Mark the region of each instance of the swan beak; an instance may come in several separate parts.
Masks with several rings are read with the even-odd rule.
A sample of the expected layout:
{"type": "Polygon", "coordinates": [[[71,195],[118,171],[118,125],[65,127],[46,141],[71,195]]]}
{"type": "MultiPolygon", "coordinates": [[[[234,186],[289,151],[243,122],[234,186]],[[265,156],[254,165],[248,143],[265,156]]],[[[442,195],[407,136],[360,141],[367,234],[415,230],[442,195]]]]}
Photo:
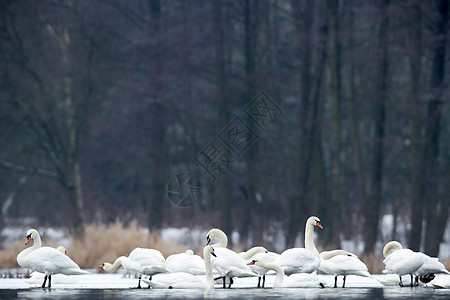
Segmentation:
{"type": "Polygon", "coordinates": [[[208,235],[207,237],[207,241],[206,245],[210,245],[209,244],[211,241],[210,237],[208,235]]]}
{"type": "Polygon", "coordinates": [[[323,230],[323,228],[322,224],[318,221],[317,220],[316,224],[319,228],[323,230]]]}
{"type": "Polygon", "coordinates": [[[103,269],[104,265],[102,264],[97,266],[100,268],[103,269]]]}
{"type": "Polygon", "coordinates": [[[252,261],[246,265],[255,265],[255,262],[257,261],[254,260],[252,261]]]}
{"type": "Polygon", "coordinates": [[[215,257],[217,257],[215,253],[213,252],[211,252],[211,256],[212,255],[215,257]]]}
{"type": "Polygon", "coordinates": [[[26,245],[30,242],[31,238],[31,235],[28,235],[26,238],[26,240],[25,245],[26,245]]]}

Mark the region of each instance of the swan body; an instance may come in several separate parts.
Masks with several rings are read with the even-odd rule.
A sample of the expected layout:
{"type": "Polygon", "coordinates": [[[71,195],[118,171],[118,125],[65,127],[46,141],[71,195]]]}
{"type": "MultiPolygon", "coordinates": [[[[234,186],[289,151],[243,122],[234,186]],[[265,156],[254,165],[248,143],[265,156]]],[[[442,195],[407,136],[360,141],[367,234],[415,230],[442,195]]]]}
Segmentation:
{"type": "Polygon", "coordinates": [[[367,277],[372,277],[368,271],[367,267],[355,254],[339,249],[340,250],[324,251],[320,253],[321,261],[319,268],[322,271],[328,274],[331,274],[335,276],[335,283],[334,287],[337,287],[337,278],[340,274],[344,276],[343,283],[342,287],[346,287],[345,286],[346,275],[355,275],[367,277]]]}
{"type": "Polygon", "coordinates": [[[289,275],[297,273],[310,273],[314,272],[319,268],[321,260],[319,253],[315,247],[313,238],[314,226],[318,226],[319,228],[323,229],[319,218],[312,216],[307,220],[305,228],[305,248],[294,248],[288,249],[281,253],[279,257],[274,261],[275,264],[280,265],[283,269],[286,275],[289,275]]]}
{"type": "Polygon", "coordinates": [[[118,257],[113,264],[106,262],[98,266],[108,272],[113,272],[122,267],[126,270],[139,274],[138,288],[140,288],[141,275],[153,276],[155,274],[167,272],[165,265],[165,260],[163,256],[160,251],[153,249],[141,248],[137,247],[131,252],[128,257],[124,256],[118,257]]]}
{"type": "MultiPolygon", "coordinates": [[[[72,276],[65,275],[61,274],[56,274],[52,277],[52,281],[53,283],[66,284],[72,284],[78,282],[77,278],[75,278],[72,276]]],[[[25,283],[26,282],[30,284],[35,284],[40,283],[44,280],[45,274],[38,272],[35,271],[31,273],[29,278],[25,279],[25,283]]],[[[62,253],[67,255],[67,251],[65,247],[64,246],[60,246],[56,248],[56,249],[62,253]]]]}
{"type": "Polygon", "coordinates": [[[206,274],[206,282],[204,282],[196,276],[192,274],[183,272],[169,273],[159,274],[155,276],[150,280],[146,279],[141,279],[151,287],[157,289],[210,289],[214,288],[214,281],[212,273],[211,260],[211,255],[215,257],[214,248],[210,245],[205,247],[203,251],[204,261],[204,267],[206,274]]]}
{"type": "Polygon", "coordinates": [[[256,259],[249,263],[249,265],[253,265],[268,269],[274,270],[276,273],[274,284],[274,288],[307,288],[324,287],[325,283],[315,274],[300,273],[287,276],[284,273],[283,268],[275,263],[268,263],[261,260],[256,259]]]}
{"type": "Polygon", "coordinates": [[[44,281],[41,288],[44,288],[48,277],[48,288],[51,288],[51,275],[57,274],[72,275],[76,275],[87,274],[88,272],[82,269],[72,260],[66,255],[54,248],[50,247],[41,247],[41,239],[38,231],[34,229],[30,229],[27,233],[27,238],[26,243],[27,245],[32,238],[35,244],[31,247],[32,251],[26,251],[27,249],[20,252],[17,258],[18,263],[22,267],[29,268],[33,270],[44,274],[44,281]]]}
{"type": "Polygon", "coordinates": [[[399,275],[400,282],[400,286],[403,286],[401,276],[409,274],[411,277],[411,288],[413,284],[413,274],[421,267],[424,262],[424,257],[421,253],[415,252],[409,249],[404,249],[400,243],[396,241],[391,241],[384,246],[383,252],[385,268],[382,272],[388,274],[395,274],[399,275]]]}
{"type": "Polygon", "coordinates": [[[171,255],[166,259],[165,267],[169,272],[174,273],[180,272],[189,273],[195,275],[205,275],[205,267],[204,260],[199,256],[194,254],[192,250],[188,250],[184,253],[182,253],[171,255]]]}

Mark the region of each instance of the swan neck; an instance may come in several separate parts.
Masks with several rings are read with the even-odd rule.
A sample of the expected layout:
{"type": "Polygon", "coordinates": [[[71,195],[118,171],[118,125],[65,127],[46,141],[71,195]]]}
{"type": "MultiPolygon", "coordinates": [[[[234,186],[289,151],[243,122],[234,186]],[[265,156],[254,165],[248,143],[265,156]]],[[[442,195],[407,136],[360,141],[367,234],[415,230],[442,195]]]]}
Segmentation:
{"type": "Polygon", "coordinates": [[[284,279],[285,275],[284,271],[281,266],[278,265],[273,263],[264,263],[262,264],[261,264],[264,268],[274,270],[276,273],[276,275],[274,283],[274,287],[281,287],[284,279]]]}
{"type": "Polygon", "coordinates": [[[347,251],[343,250],[333,250],[331,251],[325,251],[320,253],[320,257],[325,260],[327,260],[339,255],[347,255],[348,253],[347,251]]]}
{"type": "Polygon", "coordinates": [[[204,263],[205,263],[206,284],[208,288],[214,288],[214,280],[212,272],[211,261],[211,256],[206,247],[205,248],[203,252],[204,263]]]}
{"type": "Polygon", "coordinates": [[[249,259],[255,255],[256,254],[265,252],[265,249],[262,247],[261,247],[257,246],[259,247],[254,247],[250,249],[245,252],[244,253],[241,257],[244,259],[249,259]]]}
{"type": "Polygon", "coordinates": [[[384,248],[383,251],[383,256],[385,257],[389,256],[391,251],[393,250],[395,250],[393,251],[402,249],[402,245],[398,242],[396,241],[392,241],[388,243],[387,243],[384,248]]]}
{"type": "Polygon", "coordinates": [[[219,240],[220,241],[213,246],[216,247],[221,247],[226,248],[228,243],[228,239],[226,234],[225,233],[221,231],[217,231],[216,234],[216,236],[219,240]]]}
{"type": "Polygon", "coordinates": [[[40,248],[42,244],[40,234],[36,232],[37,233],[35,237],[33,237],[33,244],[32,248],[35,249],[40,248]]]}
{"type": "Polygon", "coordinates": [[[313,233],[314,231],[314,226],[310,224],[307,223],[305,229],[305,248],[310,251],[318,255],[319,255],[319,253],[315,246],[314,241],[313,233]]]}
{"type": "Polygon", "coordinates": [[[112,265],[110,264],[105,264],[104,269],[109,272],[113,272],[119,269],[122,265],[122,260],[127,258],[123,256],[122,256],[118,258],[117,258],[112,265]]]}

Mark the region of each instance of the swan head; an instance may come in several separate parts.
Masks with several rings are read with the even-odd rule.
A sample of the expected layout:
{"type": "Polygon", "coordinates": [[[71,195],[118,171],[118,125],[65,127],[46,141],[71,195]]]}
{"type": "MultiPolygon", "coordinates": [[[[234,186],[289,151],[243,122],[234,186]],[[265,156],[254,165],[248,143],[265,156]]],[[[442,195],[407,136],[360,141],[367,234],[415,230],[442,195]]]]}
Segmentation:
{"type": "Polygon", "coordinates": [[[207,234],[207,238],[206,236],[207,241],[206,245],[209,245],[211,241],[215,238],[223,239],[227,239],[226,234],[221,230],[216,228],[212,228],[207,234]]]}
{"type": "Polygon", "coordinates": [[[312,226],[316,226],[320,228],[321,229],[323,229],[323,227],[319,218],[315,216],[312,216],[308,218],[307,223],[308,224],[312,226]]]}
{"type": "Polygon", "coordinates": [[[204,258],[208,256],[209,255],[213,255],[211,256],[217,257],[215,253],[214,254],[214,249],[211,245],[207,245],[204,249],[204,251],[203,249],[204,258]]]}
{"type": "Polygon", "coordinates": [[[29,243],[31,239],[36,239],[39,235],[38,231],[35,229],[31,229],[29,230],[28,231],[26,236],[26,240],[25,245],[29,245],[27,244],[29,243]]]}
{"type": "Polygon", "coordinates": [[[104,270],[105,271],[110,271],[108,270],[112,269],[112,264],[106,262],[97,266],[99,267],[99,268],[104,270]]]}
{"type": "Polygon", "coordinates": [[[65,247],[64,246],[61,246],[57,247],[57,250],[66,255],[67,255],[67,251],[65,247]]]}
{"type": "Polygon", "coordinates": [[[259,260],[253,259],[255,260],[253,260],[246,265],[259,265],[259,260]]]}
{"type": "Polygon", "coordinates": [[[399,250],[403,248],[401,244],[397,241],[390,241],[384,246],[383,251],[383,256],[386,257],[393,251],[399,250]]]}
{"type": "Polygon", "coordinates": [[[189,249],[188,250],[187,249],[185,253],[188,255],[194,255],[194,254],[193,250],[189,249]]]}

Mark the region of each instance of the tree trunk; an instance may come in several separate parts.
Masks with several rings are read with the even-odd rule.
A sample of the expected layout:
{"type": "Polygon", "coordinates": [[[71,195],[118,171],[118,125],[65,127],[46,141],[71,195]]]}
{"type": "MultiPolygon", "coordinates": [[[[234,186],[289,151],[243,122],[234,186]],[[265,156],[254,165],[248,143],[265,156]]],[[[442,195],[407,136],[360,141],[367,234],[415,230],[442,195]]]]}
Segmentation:
{"type": "Polygon", "coordinates": [[[413,41],[412,47],[413,51],[410,58],[411,72],[411,106],[410,110],[411,114],[411,222],[411,229],[408,240],[408,247],[415,251],[420,251],[421,243],[424,203],[424,198],[425,181],[423,175],[425,171],[425,167],[422,155],[422,124],[420,114],[420,94],[421,72],[422,68],[421,63],[422,55],[422,14],[420,8],[421,0],[416,0],[414,7],[414,13],[411,19],[412,27],[411,37],[413,41]]]}
{"type": "Polygon", "coordinates": [[[384,157],[383,152],[385,129],[385,103],[388,96],[388,41],[387,37],[388,29],[388,20],[387,12],[389,4],[389,0],[383,0],[380,9],[382,18],[378,34],[378,49],[379,53],[378,66],[378,91],[374,111],[374,123],[375,129],[373,141],[373,151],[371,185],[372,190],[369,198],[369,202],[365,207],[365,235],[364,239],[365,247],[364,254],[370,254],[374,252],[379,230],[378,225],[382,200],[382,191],[383,163],[384,157]]]}
{"type": "MultiPolygon", "coordinates": [[[[308,186],[311,172],[314,147],[314,142],[321,142],[317,135],[317,130],[320,106],[320,93],[327,50],[327,42],[328,30],[326,21],[322,20],[319,36],[320,36],[319,51],[320,54],[317,59],[316,72],[313,78],[305,74],[301,76],[302,80],[302,89],[306,88],[304,84],[311,84],[311,87],[307,86],[310,92],[307,96],[304,90],[302,90],[302,104],[306,104],[307,107],[301,107],[300,114],[301,133],[299,147],[298,160],[299,164],[296,170],[295,179],[295,183],[296,189],[290,197],[288,207],[289,215],[286,242],[286,247],[293,247],[299,230],[312,210],[306,202],[309,190],[308,186]],[[303,99],[306,95],[308,100],[303,99]],[[309,104],[312,104],[311,108],[309,104]]],[[[307,18],[306,23],[306,32],[301,28],[297,29],[302,40],[308,40],[311,34],[309,25],[311,25],[307,18]]],[[[303,16],[303,11],[299,5],[293,2],[299,17],[303,16]]],[[[303,57],[311,57],[310,49],[304,49],[303,57]]],[[[303,70],[303,72],[310,72],[310,70],[303,70]]]]}
{"type": "MultiPolygon", "coordinates": [[[[351,52],[350,57],[351,57],[350,74],[350,104],[352,145],[353,145],[355,170],[358,189],[359,206],[356,212],[359,217],[365,213],[363,208],[366,203],[369,203],[366,185],[366,179],[364,173],[364,164],[359,127],[360,120],[359,117],[360,113],[358,109],[360,105],[358,101],[358,90],[356,84],[357,76],[355,68],[356,62],[354,56],[355,41],[354,28],[354,13],[355,9],[354,2],[352,2],[352,9],[350,13],[350,24],[351,34],[349,48],[351,52]]],[[[359,233],[359,226],[355,226],[356,230],[354,231],[355,235],[359,233]]],[[[361,220],[356,220],[357,224],[360,224],[361,220]]]]}
{"type": "MultiPolygon", "coordinates": [[[[219,103],[219,126],[223,127],[230,122],[230,106],[228,92],[230,88],[229,83],[229,77],[227,67],[225,33],[225,29],[223,6],[223,2],[219,0],[214,1],[215,30],[218,41],[216,44],[216,84],[217,88],[216,92],[219,103]]],[[[217,181],[218,187],[216,190],[216,196],[220,210],[220,225],[223,231],[229,235],[231,235],[233,229],[232,224],[232,206],[230,202],[232,199],[232,181],[229,174],[225,174],[217,181]]],[[[223,148],[224,154],[228,157],[232,156],[227,148],[223,148]]],[[[232,238],[228,241],[232,244],[232,238]]]]}
{"type": "Polygon", "coordinates": [[[439,215],[443,214],[442,218],[446,218],[448,211],[443,212],[439,199],[437,182],[438,174],[439,143],[441,127],[442,99],[442,91],[444,87],[445,69],[445,59],[447,39],[449,6],[449,0],[439,0],[438,5],[439,20],[436,25],[434,40],[432,47],[433,51],[431,81],[431,89],[432,97],[428,103],[428,108],[425,138],[425,164],[427,167],[426,180],[427,178],[427,187],[425,195],[427,201],[426,212],[426,228],[425,251],[429,256],[437,256],[439,252],[439,248],[442,237],[437,235],[443,230],[438,229],[437,219],[441,219],[439,215]]]}
{"type": "Polygon", "coordinates": [[[329,48],[331,53],[329,60],[330,64],[331,88],[332,131],[331,160],[331,177],[330,181],[331,185],[330,202],[329,217],[329,238],[326,245],[340,248],[340,244],[341,212],[340,204],[341,200],[341,164],[340,160],[341,148],[341,115],[340,110],[342,94],[341,73],[341,55],[340,32],[339,9],[339,0],[327,0],[327,9],[330,26],[329,25],[330,44],[329,48]]]}

